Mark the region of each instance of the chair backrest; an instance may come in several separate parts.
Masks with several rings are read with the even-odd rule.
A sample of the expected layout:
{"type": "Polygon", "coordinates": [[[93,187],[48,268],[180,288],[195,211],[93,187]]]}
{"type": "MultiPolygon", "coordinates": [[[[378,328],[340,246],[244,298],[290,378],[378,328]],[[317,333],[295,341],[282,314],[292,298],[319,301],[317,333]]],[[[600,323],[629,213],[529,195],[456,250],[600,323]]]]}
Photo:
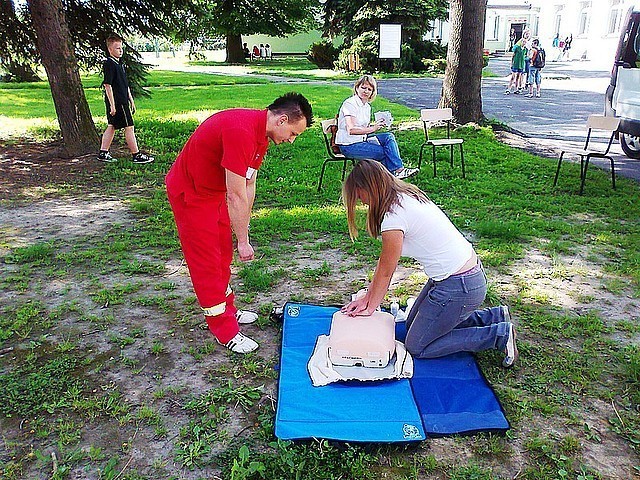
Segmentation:
{"type": "Polygon", "coordinates": [[[451,121],[453,117],[452,110],[451,108],[444,108],[440,109],[421,109],[421,120],[424,122],[451,121]]]}
{"type": "Polygon", "coordinates": [[[341,153],[338,145],[336,145],[335,140],[338,128],[337,125],[337,118],[333,118],[321,122],[322,129],[327,149],[330,154],[337,154],[341,153]]]}
{"type": "Polygon", "coordinates": [[[587,126],[589,129],[600,130],[604,130],[614,132],[618,129],[620,122],[620,118],[616,117],[599,115],[590,115],[587,122],[587,126]]]}
{"type": "Polygon", "coordinates": [[[425,140],[429,142],[429,129],[433,123],[440,122],[446,122],[447,130],[447,138],[450,138],[450,126],[453,116],[451,108],[440,108],[436,109],[421,109],[421,118],[425,135],[425,140]]]}
{"type": "Polygon", "coordinates": [[[591,130],[597,130],[606,131],[611,133],[608,144],[605,151],[601,153],[605,155],[608,154],[615,136],[615,132],[618,130],[620,122],[620,118],[616,117],[599,115],[589,115],[587,122],[588,131],[584,148],[587,151],[591,137],[591,130]]]}

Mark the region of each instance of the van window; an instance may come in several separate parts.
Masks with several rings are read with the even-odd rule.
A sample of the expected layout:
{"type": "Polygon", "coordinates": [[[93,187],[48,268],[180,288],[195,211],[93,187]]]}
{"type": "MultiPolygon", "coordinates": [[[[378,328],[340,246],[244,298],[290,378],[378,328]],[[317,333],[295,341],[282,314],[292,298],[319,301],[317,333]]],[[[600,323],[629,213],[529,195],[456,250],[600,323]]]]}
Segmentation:
{"type": "Polygon", "coordinates": [[[636,33],[634,45],[634,49],[636,56],[635,66],[636,68],[640,68],[640,28],[636,29],[636,33]]]}
{"type": "Polygon", "coordinates": [[[631,15],[627,33],[625,35],[621,52],[621,60],[629,65],[633,68],[640,68],[640,13],[634,13],[631,15]]]}

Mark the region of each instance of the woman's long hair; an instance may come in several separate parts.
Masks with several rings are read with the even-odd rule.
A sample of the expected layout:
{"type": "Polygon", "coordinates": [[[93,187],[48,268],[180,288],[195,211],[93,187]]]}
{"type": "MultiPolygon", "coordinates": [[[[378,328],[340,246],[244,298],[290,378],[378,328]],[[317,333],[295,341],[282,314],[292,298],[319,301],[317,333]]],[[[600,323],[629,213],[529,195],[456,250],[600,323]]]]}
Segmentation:
{"type": "Polygon", "coordinates": [[[355,207],[359,198],[358,190],[365,192],[369,200],[369,206],[367,216],[367,230],[370,235],[375,238],[379,236],[382,221],[385,214],[390,210],[393,205],[399,204],[399,194],[406,194],[422,202],[429,202],[427,195],[415,186],[398,179],[391,174],[380,162],[369,160],[359,160],[344,182],[342,190],[342,198],[347,211],[347,218],[350,235],[353,241],[358,235],[356,223],[355,207]]]}

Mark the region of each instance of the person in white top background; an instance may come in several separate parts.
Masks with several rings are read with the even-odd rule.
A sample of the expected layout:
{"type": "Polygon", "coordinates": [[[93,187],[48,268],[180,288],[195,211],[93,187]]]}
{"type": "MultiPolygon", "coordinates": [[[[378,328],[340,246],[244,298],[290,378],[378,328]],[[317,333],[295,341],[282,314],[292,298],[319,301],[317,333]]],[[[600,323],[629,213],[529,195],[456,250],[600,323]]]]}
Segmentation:
{"type": "Polygon", "coordinates": [[[418,169],[404,167],[395,137],[391,132],[375,133],[385,126],[385,122],[381,120],[371,124],[371,103],[377,95],[377,83],[372,75],[364,75],[355,82],[354,89],[354,95],[346,100],[341,106],[338,117],[338,129],[335,142],[339,147],[342,154],[349,158],[360,159],[370,159],[382,162],[389,171],[399,178],[405,178],[417,173],[418,169]]]}
{"type": "Polygon", "coordinates": [[[420,189],[393,176],[379,162],[362,160],[356,164],[344,183],[342,192],[351,238],[355,239],[358,234],[355,211],[358,200],[367,206],[367,231],[373,238],[382,237],[382,249],[373,278],[365,294],[342,307],[342,311],[350,316],[371,315],[382,303],[401,256],[412,257],[420,263],[429,279],[408,313],[406,321],[407,333],[405,341],[406,349],[416,358],[435,358],[462,351],[476,352],[493,349],[504,352],[503,366],[511,368],[517,357],[516,332],[507,307],[501,306],[479,309],[486,297],[487,282],[484,270],[473,247],[456,228],[443,211],[428,198],[420,189]]]}

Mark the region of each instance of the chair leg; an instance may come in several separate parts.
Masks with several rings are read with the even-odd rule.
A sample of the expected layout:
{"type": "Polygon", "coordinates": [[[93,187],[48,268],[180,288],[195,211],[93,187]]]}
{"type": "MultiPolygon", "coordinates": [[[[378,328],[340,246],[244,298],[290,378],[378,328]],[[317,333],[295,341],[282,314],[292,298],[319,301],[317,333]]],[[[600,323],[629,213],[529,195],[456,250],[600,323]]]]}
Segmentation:
{"type": "Polygon", "coordinates": [[[345,177],[346,173],[347,159],[345,158],[343,163],[342,178],[342,182],[344,182],[345,177]]]}
{"type": "Polygon", "coordinates": [[[453,169],[454,163],[454,152],[453,145],[449,145],[450,149],[450,165],[453,169]]]}
{"type": "Polygon", "coordinates": [[[465,171],[464,155],[463,150],[463,145],[464,144],[460,143],[460,154],[461,160],[462,174],[463,178],[466,178],[465,171]]]}
{"type": "Polygon", "coordinates": [[[423,156],[423,151],[426,145],[427,144],[422,144],[420,149],[419,158],[418,169],[422,168],[421,167],[422,160],[423,156]]]}
{"type": "Polygon", "coordinates": [[[612,157],[607,157],[610,159],[611,165],[612,184],[612,188],[615,189],[616,189],[615,182],[615,176],[614,165],[614,161],[612,157]]]}
{"type": "Polygon", "coordinates": [[[432,152],[433,168],[433,172],[435,178],[436,176],[436,149],[435,145],[433,146],[432,147],[432,152]]]}
{"type": "Polygon", "coordinates": [[[330,159],[326,159],[323,163],[321,171],[321,173],[318,186],[318,192],[321,191],[322,187],[322,184],[326,166],[330,159]]]}
{"type": "Polygon", "coordinates": [[[557,184],[558,179],[561,165],[563,158],[565,152],[563,150],[560,155],[558,163],[554,180],[553,184],[554,188],[557,184]]]}
{"type": "MultiPolygon", "coordinates": [[[[583,172],[581,176],[581,182],[579,194],[583,194],[584,185],[585,183],[588,166],[590,158],[590,156],[586,154],[586,158],[584,160],[584,168],[580,170],[584,171],[583,172]]],[[[582,156],[581,158],[581,166],[582,164],[582,156]]]]}

